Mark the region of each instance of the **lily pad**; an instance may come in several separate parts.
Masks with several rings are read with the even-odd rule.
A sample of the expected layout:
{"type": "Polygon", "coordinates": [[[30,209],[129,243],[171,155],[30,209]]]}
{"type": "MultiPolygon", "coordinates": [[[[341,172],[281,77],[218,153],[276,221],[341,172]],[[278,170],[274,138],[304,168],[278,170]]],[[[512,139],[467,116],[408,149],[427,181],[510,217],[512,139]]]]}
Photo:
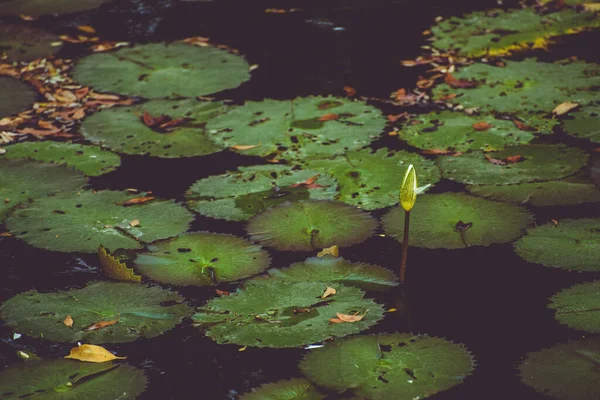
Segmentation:
{"type": "Polygon", "coordinates": [[[267,100],[260,102],[247,102],[243,106],[233,107],[227,112],[209,121],[207,128],[209,136],[218,144],[225,147],[230,147],[243,154],[278,159],[290,159],[323,158],[340,154],[366,146],[382,132],[386,122],[379,110],[361,101],[354,101],[342,98],[316,96],[283,101],[267,100]],[[243,146],[256,146],[250,148],[243,146]]]}
{"type": "Polygon", "coordinates": [[[588,158],[585,152],[579,149],[567,147],[563,145],[554,145],[541,144],[509,147],[504,150],[487,153],[476,151],[455,157],[451,156],[440,157],[437,161],[445,178],[467,184],[482,185],[501,185],[553,180],[560,179],[575,173],[587,164],[588,158]],[[511,162],[509,157],[516,158],[515,162],[511,162]]]}
{"type": "Polygon", "coordinates": [[[2,221],[11,208],[22,202],[26,202],[31,199],[48,196],[53,196],[62,191],[71,191],[82,187],[87,183],[87,179],[81,174],[63,166],[48,164],[26,160],[10,160],[0,159],[0,221],[2,221]]]}
{"type": "Polygon", "coordinates": [[[307,163],[308,168],[325,172],[332,175],[339,182],[339,193],[336,200],[350,204],[366,210],[372,210],[386,207],[399,203],[399,186],[409,164],[413,164],[418,172],[418,179],[419,185],[434,184],[440,180],[440,172],[434,162],[416,154],[403,151],[394,152],[386,149],[380,149],[373,154],[369,148],[357,151],[353,151],[333,159],[319,160],[314,160],[307,163]]]}
{"type": "Polygon", "coordinates": [[[600,374],[598,374],[598,363],[600,359],[600,337],[593,337],[561,344],[536,352],[529,353],[519,367],[521,380],[536,391],[557,399],[566,400],[597,400],[600,396],[600,374]]]}
{"type": "Polygon", "coordinates": [[[129,365],[109,362],[105,363],[93,363],[59,359],[32,361],[15,365],[0,371],[0,397],[5,400],[15,400],[25,398],[51,400],[76,400],[85,399],[108,400],[133,400],[145,390],[147,382],[147,378],[142,370],[129,365]]]}
{"type": "Polygon", "coordinates": [[[600,257],[600,219],[593,219],[569,219],[559,220],[558,224],[548,223],[528,230],[526,235],[516,243],[516,251],[519,256],[527,261],[547,266],[572,270],[591,271],[600,271],[600,265],[598,261],[600,257]]]}
{"type": "Polygon", "coordinates": [[[354,286],[364,290],[385,290],[398,285],[398,279],[393,272],[385,268],[379,266],[361,262],[353,263],[340,257],[325,256],[323,257],[311,257],[301,262],[294,263],[288,268],[279,269],[275,268],[268,270],[269,277],[259,277],[246,281],[244,285],[260,284],[272,282],[273,279],[282,280],[288,282],[331,282],[343,284],[347,286],[354,286]]]}
{"type": "Polygon", "coordinates": [[[119,156],[94,146],[86,146],[78,144],[59,142],[44,141],[40,142],[23,142],[5,147],[6,153],[2,157],[10,159],[14,159],[27,158],[39,161],[54,163],[68,166],[82,172],[88,176],[98,176],[113,171],[120,165],[121,161],[119,156]]]}
{"type": "Polygon", "coordinates": [[[216,145],[206,136],[204,126],[206,122],[224,109],[223,103],[217,102],[202,102],[195,100],[172,101],[166,100],[154,100],[135,106],[106,109],[85,119],[80,130],[83,136],[94,143],[98,143],[120,153],[138,155],[147,155],[166,158],[191,157],[210,154],[223,150],[216,145]],[[178,123],[167,130],[162,130],[157,127],[149,127],[142,121],[146,112],[151,117],[158,117],[165,115],[178,123]]]}
{"type": "Polygon", "coordinates": [[[314,383],[337,392],[344,392],[362,399],[388,399],[405,400],[422,399],[460,384],[472,371],[474,367],[473,358],[464,346],[444,339],[422,335],[414,335],[410,333],[396,333],[355,337],[326,344],[323,348],[311,351],[300,364],[300,368],[305,376],[314,383]]]}
{"type": "Polygon", "coordinates": [[[190,209],[202,215],[229,220],[246,220],[264,210],[287,201],[304,200],[308,199],[317,200],[332,200],[336,192],[337,182],[328,175],[312,170],[295,170],[288,166],[276,165],[241,167],[236,171],[201,179],[192,185],[186,194],[187,204],[190,209]]]}
{"type": "Polygon", "coordinates": [[[551,42],[551,38],[563,35],[572,34],[600,26],[600,22],[594,13],[586,12],[579,12],[569,9],[564,9],[558,12],[541,15],[529,8],[505,11],[498,9],[470,13],[462,17],[451,17],[432,27],[431,31],[434,36],[432,46],[439,50],[451,50],[468,57],[479,57],[486,56],[495,57],[509,55],[515,52],[536,49],[544,49],[551,42]]]}
{"type": "Polygon", "coordinates": [[[594,333],[600,333],[600,280],[590,282],[582,283],[563,290],[552,297],[549,307],[556,310],[555,317],[559,322],[572,328],[594,333]]]}
{"type": "Polygon", "coordinates": [[[73,70],[74,77],[79,83],[91,86],[98,90],[148,98],[185,97],[203,96],[234,88],[250,78],[248,70],[249,66],[243,57],[211,46],[201,47],[180,43],[150,43],[120,49],[116,51],[92,54],[80,60],[73,70]]]}
{"type": "Polygon", "coordinates": [[[600,103],[584,106],[581,111],[570,113],[569,116],[574,118],[563,121],[563,129],[570,135],[589,140],[595,143],[600,143],[600,103]]]}
{"type": "Polygon", "coordinates": [[[320,282],[286,282],[274,279],[270,285],[252,285],[231,295],[213,299],[199,309],[193,317],[194,322],[204,327],[209,326],[205,334],[220,344],[231,343],[240,345],[262,347],[295,347],[360,332],[372,326],[383,317],[383,307],[372,300],[363,298],[364,292],[357,288],[334,284],[337,293],[324,299],[320,298],[328,285],[320,282]],[[333,323],[329,320],[336,317],[336,313],[348,315],[365,315],[360,321],[343,323],[333,323]]]}
{"type": "Polygon", "coordinates": [[[480,150],[489,151],[502,149],[506,146],[513,146],[530,142],[535,136],[531,133],[520,130],[510,121],[496,119],[492,116],[472,116],[456,112],[444,111],[421,115],[411,119],[411,123],[403,126],[398,136],[412,146],[427,150],[457,151],[480,150]]]}
{"type": "Polygon", "coordinates": [[[295,378],[288,380],[282,380],[272,383],[264,384],[258,388],[253,389],[252,392],[244,394],[240,397],[240,400],[320,400],[325,399],[326,396],[318,391],[308,380],[301,378],[295,378]]]}
{"type": "Polygon", "coordinates": [[[453,89],[448,84],[443,84],[434,89],[434,97],[440,97],[455,94],[455,98],[448,101],[460,104],[466,108],[478,108],[482,111],[508,113],[528,113],[541,111],[549,113],[559,104],[567,101],[574,102],[584,105],[590,103],[598,97],[598,89],[600,85],[600,65],[578,61],[569,63],[546,63],[530,58],[522,61],[505,61],[506,66],[500,67],[477,63],[463,68],[452,76],[458,79],[474,79],[479,85],[475,88],[463,88],[453,89]]]}
{"type": "MultiPolygon", "coordinates": [[[[445,193],[419,196],[411,214],[409,245],[418,247],[431,248],[446,248],[451,249],[462,248],[474,245],[487,246],[494,243],[504,243],[509,242],[521,236],[527,226],[533,222],[532,216],[525,208],[511,204],[494,202],[460,193],[445,193]]],[[[402,208],[396,207],[382,218],[385,231],[401,243],[404,236],[403,232],[405,212],[402,208]]]]}
{"type": "Polygon", "coordinates": [[[57,292],[41,293],[34,290],[19,294],[4,302],[0,307],[0,317],[15,330],[28,336],[60,342],[114,343],[131,342],[141,337],[150,338],[160,335],[176,326],[185,317],[189,316],[192,310],[178,293],[156,287],[148,287],[144,284],[117,282],[94,282],[83,288],[57,292]],[[98,328],[90,328],[95,324],[117,320],[114,324],[98,328]],[[63,324],[64,319],[70,315],[74,322],[72,328],[63,324]]]}
{"type": "Polygon", "coordinates": [[[192,232],[170,240],[153,244],[148,246],[148,253],[139,254],[135,260],[136,269],[144,275],[158,282],[177,285],[211,286],[223,282],[229,282],[239,280],[263,271],[269,266],[270,260],[269,254],[258,246],[232,235],[203,232],[192,232]]]}
{"type": "Polygon", "coordinates": [[[323,201],[300,201],[296,202],[287,202],[267,210],[252,218],[248,223],[247,230],[252,240],[281,251],[308,251],[325,248],[333,245],[348,246],[362,242],[372,235],[377,226],[377,222],[368,214],[358,209],[342,203],[323,201]]]}
{"type": "Polygon", "coordinates": [[[15,210],[6,221],[7,228],[19,238],[36,247],[55,251],[70,252],[95,253],[100,245],[113,250],[120,248],[127,249],[140,249],[147,243],[175,236],[186,231],[193,218],[189,211],[170,200],[156,200],[130,206],[118,205],[136,197],[121,192],[111,191],[83,191],[76,193],[70,192],[51,197],[40,198],[24,208],[15,210]]]}
{"type": "MultiPolygon", "coordinates": [[[[13,24],[3,24],[0,28],[0,55],[4,53],[8,61],[25,61],[49,56],[60,50],[62,43],[57,35],[28,26],[13,24]]],[[[2,7],[3,2],[0,2],[0,10],[2,7]]]]}
{"type": "Polygon", "coordinates": [[[0,98],[0,118],[6,117],[28,109],[36,99],[36,93],[30,86],[12,77],[8,77],[0,76],[0,88],[2,92],[2,96],[0,98]]]}

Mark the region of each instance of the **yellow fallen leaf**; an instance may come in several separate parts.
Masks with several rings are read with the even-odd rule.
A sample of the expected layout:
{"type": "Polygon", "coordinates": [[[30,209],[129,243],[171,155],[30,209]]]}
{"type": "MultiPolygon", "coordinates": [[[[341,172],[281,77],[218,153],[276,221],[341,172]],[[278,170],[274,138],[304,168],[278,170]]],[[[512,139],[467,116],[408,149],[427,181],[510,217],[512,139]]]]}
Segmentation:
{"type": "Polygon", "coordinates": [[[107,326],[109,326],[113,325],[117,323],[119,319],[119,317],[118,316],[115,320],[107,321],[103,321],[92,324],[89,326],[83,329],[85,331],[89,331],[98,330],[107,326]]]}
{"type": "Polygon", "coordinates": [[[395,308],[391,308],[386,311],[392,313],[390,312],[395,312],[398,310],[395,308]]]}
{"type": "Polygon", "coordinates": [[[558,116],[565,114],[578,107],[580,103],[571,102],[567,101],[560,104],[555,107],[552,111],[553,115],[558,116]]]}
{"type": "Polygon", "coordinates": [[[238,351],[241,352],[246,350],[247,346],[246,346],[239,348],[238,351]]]}
{"type": "Polygon", "coordinates": [[[329,296],[333,295],[337,293],[336,289],[335,289],[331,287],[327,287],[325,291],[321,296],[321,298],[325,298],[329,296]]]}
{"type": "Polygon", "coordinates": [[[106,249],[101,245],[98,250],[98,255],[103,271],[108,277],[119,280],[137,282],[141,282],[141,276],[135,274],[133,269],[129,268],[123,263],[116,259],[115,257],[108,253],[106,249]]]}
{"type": "Polygon", "coordinates": [[[131,227],[135,227],[140,225],[140,223],[139,219],[135,219],[131,221],[130,220],[129,224],[131,227]]]}
{"type": "Polygon", "coordinates": [[[262,143],[260,143],[256,145],[235,145],[228,147],[234,150],[247,150],[262,146],[262,143]]]}
{"type": "Polygon", "coordinates": [[[119,357],[114,355],[104,348],[100,346],[84,344],[76,347],[72,348],[69,355],[64,357],[65,358],[88,362],[94,362],[98,363],[111,361],[117,359],[124,359],[127,357],[119,357]]]}
{"type": "Polygon", "coordinates": [[[63,320],[63,324],[68,327],[72,327],[74,323],[74,322],[73,318],[69,315],[63,320]]]}
{"type": "Polygon", "coordinates": [[[91,26],[87,25],[80,25],[82,26],[78,26],[77,29],[83,32],[93,34],[97,31],[91,26]]]}
{"type": "Polygon", "coordinates": [[[336,313],[337,318],[341,321],[344,322],[352,323],[353,322],[357,322],[363,319],[366,314],[366,312],[362,315],[358,315],[358,311],[356,314],[350,315],[338,313],[336,313]]]}
{"type": "Polygon", "coordinates": [[[326,255],[330,255],[334,257],[339,257],[339,248],[337,245],[333,245],[333,246],[326,248],[325,248],[321,251],[317,253],[317,257],[322,257],[326,255]]]}

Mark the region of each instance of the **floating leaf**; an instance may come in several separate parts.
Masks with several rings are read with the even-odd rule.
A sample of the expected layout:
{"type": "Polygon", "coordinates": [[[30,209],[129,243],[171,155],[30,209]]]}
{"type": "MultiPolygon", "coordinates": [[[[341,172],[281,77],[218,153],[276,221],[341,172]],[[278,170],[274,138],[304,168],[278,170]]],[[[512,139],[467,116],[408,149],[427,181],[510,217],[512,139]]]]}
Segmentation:
{"type": "Polygon", "coordinates": [[[549,223],[528,230],[526,235],[516,243],[516,251],[519,256],[527,261],[552,267],[585,271],[600,271],[600,264],[598,260],[600,253],[600,219],[563,219],[557,224],[549,223]]]}
{"type": "Polygon", "coordinates": [[[548,307],[556,310],[555,317],[559,323],[564,324],[572,328],[594,333],[600,333],[600,280],[575,285],[561,291],[550,298],[551,302],[548,307]]]}
{"type": "Polygon", "coordinates": [[[131,195],[114,191],[82,191],[78,193],[62,193],[53,197],[40,198],[26,207],[15,210],[6,221],[6,226],[19,238],[36,247],[57,251],[91,253],[95,253],[100,245],[113,249],[140,249],[147,243],[161,239],[175,236],[187,230],[193,217],[187,210],[172,201],[156,200],[144,204],[127,207],[115,204],[131,199],[131,195]],[[135,219],[143,219],[144,224],[139,226],[131,226],[130,222],[135,219]]]}
{"type": "MultiPolygon", "coordinates": [[[[13,24],[3,24],[0,28],[0,54],[5,53],[8,61],[26,61],[49,56],[57,52],[61,47],[61,43],[56,44],[60,37],[51,33],[28,26],[13,24]]],[[[3,5],[0,1],[0,11],[3,5]]]]}
{"type": "Polygon", "coordinates": [[[329,255],[333,256],[334,257],[339,257],[339,246],[335,245],[332,246],[327,248],[325,248],[317,253],[317,257],[323,257],[329,255]]]}
{"type": "Polygon", "coordinates": [[[209,326],[205,334],[219,343],[231,343],[248,346],[267,347],[294,347],[326,340],[333,337],[340,337],[359,332],[368,328],[383,317],[383,307],[369,299],[363,299],[364,292],[356,288],[336,285],[337,294],[324,299],[320,297],[328,285],[318,282],[286,282],[276,279],[268,284],[252,285],[229,296],[212,299],[193,316],[194,321],[202,326],[209,326]],[[368,310],[366,316],[359,322],[348,324],[331,324],[328,319],[338,313],[352,314],[356,312],[363,314],[368,310]]]}
{"type": "Polygon", "coordinates": [[[558,344],[552,347],[536,352],[529,353],[525,359],[519,366],[521,380],[538,392],[562,400],[597,400],[600,396],[600,374],[598,374],[598,361],[600,357],[600,337],[592,337],[583,340],[573,341],[563,344],[558,344]]]}
{"type": "Polygon", "coordinates": [[[336,181],[327,174],[311,170],[295,170],[288,166],[274,165],[263,165],[259,166],[241,167],[236,171],[220,175],[210,176],[194,183],[186,193],[187,204],[190,209],[203,215],[230,220],[246,220],[260,212],[286,201],[304,200],[308,199],[317,200],[332,200],[335,195],[337,186],[336,181]],[[313,179],[310,185],[304,184],[308,179],[313,179]]]}
{"type": "Polygon", "coordinates": [[[7,324],[25,335],[61,342],[116,343],[133,341],[140,337],[151,338],[159,335],[173,328],[191,313],[191,308],[185,304],[180,304],[184,299],[176,293],[156,287],[149,287],[139,284],[119,282],[94,282],[82,289],[72,289],[68,291],[45,293],[34,291],[25,292],[17,295],[4,302],[0,308],[0,315],[7,324]],[[95,330],[83,330],[91,325],[100,322],[111,320],[118,317],[120,322],[95,330]],[[61,323],[67,314],[72,316],[74,323],[72,328],[67,327],[61,323]]]}
{"type": "Polygon", "coordinates": [[[97,330],[109,326],[116,324],[119,320],[119,316],[117,316],[117,318],[113,320],[107,321],[102,321],[94,323],[87,327],[84,327],[83,330],[88,331],[97,330]]]}
{"type": "Polygon", "coordinates": [[[74,322],[73,318],[69,315],[67,315],[63,321],[63,324],[68,327],[72,327],[74,323],[74,322]]]}
{"type": "Polygon", "coordinates": [[[534,145],[508,147],[504,150],[487,153],[476,151],[456,157],[448,156],[440,157],[437,161],[445,178],[468,184],[483,185],[500,185],[539,181],[556,180],[574,174],[587,164],[588,156],[580,149],[567,147],[563,145],[555,145],[540,144],[534,145]],[[490,162],[488,158],[501,160],[518,155],[524,160],[516,163],[505,162],[499,164],[490,162]]]}
{"type": "Polygon", "coordinates": [[[124,359],[127,357],[120,357],[116,356],[101,346],[84,344],[78,346],[71,349],[69,355],[63,358],[72,359],[81,361],[97,363],[102,363],[111,361],[119,359],[124,359]]]}
{"type": "Polygon", "coordinates": [[[207,95],[236,87],[249,79],[248,64],[244,58],[226,51],[210,46],[202,47],[179,43],[151,43],[122,48],[112,52],[98,53],[82,58],[76,65],[73,71],[75,79],[82,84],[93,87],[98,90],[149,98],[182,97],[191,97],[207,95]]]}
{"type": "Polygon", "coordinates": [[[232,107],[225,113],[210,120],[206,128],[210,137],[219,145],[225,147],[253,145],[260,142],[262,146],[243,150],[243,154],[279,159],[290,159],[302,160],[309,158],[322,158],[343,153],[366,146],[375,138],[379,136],[386,123],[380,111],[362,101],[353,101],[345,98],[325,97],[318,96],[284,101],[266,100],[259,102],[246,102],[243,106],[232,107]],[[322,116],[336,113],[340,118],[321,120],[322,116]]]}
{"type": "Polygon", "coordinates": [[[68,0],[4,0],[0,2],[0,15],[26,15],[32,17],[38,17],[44,15],[55,15],[76,13],[93,9],[99,7],[103,4],[113,0],[80,0],[76,1],[68,0]]]}
{"type": "Polygon", "coordinates": [[[135,266],[138,271],[156,281],[169,284],[180,285],[212,286],[222,282],[228,282],[238,280],[261,272],[269,266],[270,258],[268,254],[258,246],[232,235],[203,232],[194,232],[182,235],[170,240],[152,244],[147,247],[148,252],[139,254],[135,260],[135,266]]]}
{"type": "MultiPolygon", "coordinates": [[[[0,118],[7,117],[11,115],[28,109],[32,104],[35,101],[36,95],[33,89],[28,85],[14,78],[10,77],[0,76],[0,86],[2,89],[2,95],[0,98],[0,118]]],[[[3,4],[1,1],[0,6],[3,4]]]]}
{"type": "Polygon", "coordinates": [[[330,296],[334,295],[337,293],[336,289],[331,287],[327,287],[324,292],[321,296],[321,298],[326,298],[330,296]]]}
{"type": "Polygon", "coordinates": [[[595,105],[587,105],[580,111],[571,113],[570,115],[574,119],[565,120],[563,123],[564,130],[570,135],[589,140],[595,143],[600,143],[600,103],[596,103],[595,105]]]}
{"type": "Polygon", "coordinates": [[[318,391],[308,380],[301,378],[295,378],[288,380],[282,380],[272,383],[264,384],[248,393],[242,394],[239,400],[284,400],[288,399],[299,400],[320,400],[325,399],[326,396],[318,391]]]}
{"type": "Polygon", "coordinates": [[[552,110],[552,114],[556,116],[560,116],[566,114],[575,109],[579,107],[580,105],[581,104],[567,101],[559,104],[552,110]]]}
{"type": "MultiPolygon", "coordinates": [[[[385,399],[406,400],[421,399],[460,384],[473,370],[474,363],[470,354],[463,346],[444,339],[421,335],[415,336],[409,333],[397,333],[355,337],[326,344],[323,348],[314,350],[307,354],[300,364],[300,368],[306,377],[315,384],[337,392],[345,392],[362,399],[385,399]]],[[[351,326],[355,324],[335,324],[335,326],[351,326]]]]}
{"type": "Polygon", "coordinates": [[[300,201],[291,203],[285,203],[262,212],[248,222],[247,231],[252,240],[281,251],[310,251],[330,246],[336,244],[343,247],[362,242],[372,235],[377,226],[376,221],[372,219],[370,215],[358,209],[342,203],[323,201],[300,201]]]}
{"type": "MultiPolygon", "coordinates": [[[[491,201],[459,193],[446,193],[442,194],[429,194],[421,196],[415,207],[411,212],[410,245],[418,247],[433,248],[462,248],[474,245],[488,246],[493,243],[504,243],[509,242],[521,236],[524,229],[533,222],[531,214],[525,209],[519,206],[491,201]],[[461,229],[461,225],[467,228],[461,229]]],[[[397,206],[382,218],[385,231],[402,243],[405,211],[397,206]]]]}

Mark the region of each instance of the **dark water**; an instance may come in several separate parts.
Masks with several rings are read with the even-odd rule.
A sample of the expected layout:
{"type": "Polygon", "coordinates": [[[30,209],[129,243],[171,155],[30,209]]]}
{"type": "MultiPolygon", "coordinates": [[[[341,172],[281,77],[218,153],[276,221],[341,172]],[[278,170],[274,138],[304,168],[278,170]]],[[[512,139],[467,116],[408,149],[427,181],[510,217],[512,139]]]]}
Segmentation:
{"type": "MultiPolygon", "coordinates": [[[[251,64],[260,65],[249,82],[220,96],[238,101],[268,98],[284,99],[313,94],[343,95],[342,86],[351,85],[363,96],[387,98],[390,92],[401,87],[411,88],[424,69],[403,69],[398,62],[418,56],[425,42],[421,35],[439,14],[446,16],[497,6],[495,1],[424,0],[396,1],[373,0],[219,1],[180,2],[165,0],[141,1],[130,0],[113,3],[94,11],[71,16],[41,18],[35,24],[60,33],[74,32],[77,25],[93,25],[102,39],[140,41],[170,40],[199,35],[241,50],[251,64]],[[264,13],[265,8],[294,8],[304,9],[300,12],[277,15],[264,13]]],[[[526,263],[513,253],[511,244],[452,251],[411,248],[406,288],[379,295],[377,299],[388,307],[409,307],[410,314],[392,313],[367,333],[405,331],[443,337],[465,344],[477,358],[477,369],[464,383],[430,399],[547,399],[519,382],[514,367],[525,353],[582,336],[580,332],[558,325],[546,306],[548,297],[562,288],[598,277],[590,273],[567,272],[526,263]]],[[[252,349],[240,352],[237,345],[218,345],[204,337],[188,322],[158,338],[109,347],[146,371],[150,384],[142,399],[227,399],[263,383],[300,375],[297,366],[304,349],[252,349]]],[[[61,254],[35,249],[11,238],[0,238],[0,300],[32,288],[42,291],[84,286],[90,280],[104,279],[94,256],[61,254]]],[[[260,159],[225,153],[200,158],[165,160],[124,155],[121,169],[90,181],[94,189],[121,189],[132,187],[153,191],[158,196],[182,199],[184,191],[197,179],[245,165],[263,163],[260,159]]],[[[343,249],[341,255],[353,261],[366,261],[397,270],[400,259],[400,245],[392,239],[376,236],[361,244],[343,249]]],[[[43,357],[61,357],[72,346],[24,338],[12,342],[12,330],[2,326],[0,330],[0,365],[17,364],[16,350],[29,350],[43,357]]],[[[551,52],[534,54],[549,61],[573,55],[585,60],[598,62],[598,53],[589,47],[598,40],[598,33],[568,38],[552,47],[551,52]]],[[[533,208],[538,224],[553,218],[600,216],[600,207],[586,206],[533,208]]],[[[191,229],[244,234],[242,224],[197,217],[191,229]]],[[[214,289],[176,288],[195,306],[214,295],[214,289]]],[[[273,267],[283,267],[307,257],[306,253],[273,253],[273,267]]],[[[462,191],[459,184],[443,180],[432,191],[462,191]]],[[[567,138],[559,134],[550,139],[589,149],[585,142],[567,138]]],[[[402,144],[389,138],[378,141],[374,146],[401,148],[402,144]]],[[[62,56],[77,56],[78,47],[64,49],[62,56]]],[[[592,160],[597,175],[600,161],[592,160]]],[[[384,106],[385,113],[399,111],[384,106]]],[[[505,7],[517,1],[504,1],[505,7]]]]}

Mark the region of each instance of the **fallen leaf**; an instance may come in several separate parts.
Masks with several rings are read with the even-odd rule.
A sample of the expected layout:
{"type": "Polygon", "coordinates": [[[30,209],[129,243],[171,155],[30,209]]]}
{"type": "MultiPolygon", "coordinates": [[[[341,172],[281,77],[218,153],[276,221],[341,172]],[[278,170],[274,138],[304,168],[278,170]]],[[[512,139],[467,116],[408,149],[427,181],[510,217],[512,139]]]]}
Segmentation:
{"type": "Polygon", "coordinates": [[[442,102],[454,99],[458,95],[455,93],[451,93],[440,97],[435,100],[439,101],[443,101],[442,102]]]}
{"type": "Polygon", "coordinates": [[[589,2],[591,3],[586,3],[582,4],[583,9],[584,11],[593,12],[600,12],[600,3],[595,3],[589,2]]]}
{"type": "Polygon", "coordinates": [[[125,263],[120,262],[117,258],[108,253],[108,251],[102,246],[100,246],[97,253],[102,267],[102,271],[109,277],[117,280],[137,282],[141,282],[141,276],[135,274],[133,269],[127,267],[125,263]]]}
{"type": "Polygon", "coordinates": [[[502,160],[504,161],[508,164],[512,164],[524,161],[524,157],[523,157],[520,155],[516,155],[512,156],[509,156],[502,160]]]}
{"type": "Polygon", "coordinates": [[[335,289],[331,287],[327,287],[323,294],[322,293],[321,298],[326,298],[329,296],[334,295],[337,293],[336,289],[335,289]]]}
{"type": "Polygon", "coordinates": [[[122,202],[117,202],[114,204],[125,206],[129,206],[147,203],[155,199],[155,197],[149,196],[147,197],[140,197],[132,198],[126,201],[122,202]]]}
{"type": "Polygon", "coordinates": [[[487,155],[485,155],[485,158],[491,163],[495,165],[506,165],[506,162],[502,161],[503,160],[493,158],[487,155]]]}
{"type": "Polygon", "coordinates": [[[341,319],[335,318],[330,318],[329,322],[334,323],[341,323],[344,321],[339,320],[341,319]]]}
{"type": "Polygon", "coordinates": [[[464,79],[458,79],[453,76],[449,73],[445,75],[444,82],[453,88],[472,88],[477,86],[476,82],[471,81],[464,79]]]}
{"type": "Polygon", "coordinates": [[[129,224],[131,227],[135,227],[140,225],[140,223],[139,219],[135,219],[131,221],[130,220],[129,224]]]}
{"type": "Polygon", "coordinates": [[[240,348],[239,347],[238,351],[241,352],[246,350],[247,348],[247,346],[245,346],[240,348]]]}
{"type": "Polygon", "coordinates": [[[550,220],[555,226],[559,224],[559,221],[556,219],[550,219],[550,220]]]}
{"type": "Polygon", "coordinates": [[[309,178],[304,181],[290,185],[289,187],[291,188],[300,187],[304,187],[310,189],[318,188],[322,188],[325,187],[316,183],[315,182],[321,174],[317,174],[309,178]]]}
{"type": "Polygon", "coordinates": [[[74,323],[74,322],[73,318],[69,315],[63,320],[63,324],[68,327],[72,327],[74,323]]]}
{"type": "Polygon", "coordinates": [[[552,110],[552,114],[556,116],[564,115],[565,114],[575,109],[581,105],[578,103],[566,101],[558,105],[552,110]]]}
{"type": "Polygon", "coordinates": [[[533,127],[515,119],[513,122],[517,128],[521,130],[526,131],[532,132],[533,131],[537,131],[537,129],[533,127]]]}
{"type": "Polygon", "coordinates": [[[392,312],[396,312],[398,310],[395,308],[391,308],[387,310],[387,312],[392,313],[392,312]]]}
{"type": "Polygon", "coordinates": [[[234,150],[247,150],[259,147],[263,144],[261,143],[254,145],[235,145],[228,147],[234,150]]]}
{"type": "Polygon", "coordinates": [[[99,363],[111,361],[117,359],[124,359],[127,357],[119,357],[114,355],[104,348],[100,346],[84,344],[77,347],[72,348],[69,355],[64,357],[68,359],[73,359],[81,361],[99,363]]]}
{"type": "Polygon", "coordinates": [[[326,255],[330,255],[334,257],[339,257],[339,249],[338,245],[333,245],[333,246],[326,248],[325,248],[321,251],[317,253],[317,257],[322,257],[326,255]]]}
{"type": "Polygon", "coordinates": [[[344,86],[343,89],[347,96],[350,97],[355,96],[357,93],[355,89],[353,87],[349,86],[344,86]]]}
{"type": "Polygon", "coordinates": [[[492,127],[494,126],[484,121],[480,121],[482,122],[477,122],[472,125],[473,128],[477,131],[486,131],[492,127]]]}
{"type": "Polygon", "coordinates": [[[107,321],[102,321],[89,325],[89,326],[82,329],[84,331],[93,331],[101,329],[105,327],[113,325],[117,323],[119,319],[119,315],[115,320],[107,321]]]}
{"type": "Polygon", "coordinates": [[[216,288],[216,293],[221,296],[229,296],[231,293],[230,292],[217,289],[216,288]]]}
{"type": "Polygon", "coordinates": [[[366,312],[362,315],[358,315],[358,311],[356,314],[350,315],[338,313],[335,314],[340,321],[350,323],[357,322],[363,319],[366,314],[366,312]]]}
{"type": "Polygon", "coordinates": [[[334,114],[330,113],[332,114],[326,114],[318,118],[318,121],[330,121],[339,119],[339,115],[338,114],[334,114]]]}
{"type": "Polygon", "coordinates": [[[11,237],[14,235],[9,232],[0,232],[0,237],[11,237]]]}
{"type": "Polygon", "coordinates": [[[461,220],[459,220],[455,225],[454,231],[457,232],[464,232],[471,228],[473,225],[473,223],[471,222],[466,223],[461,220]]]}
{"type": "Polygon", "coordinates": [[[97,31],[91,26],[87,25],[80,25],[82,26],[78,26],[77,29],[83,32],[93,34],[97,31]]]}
{"type": "Polygon", "coordinates": [[[154,117],[149,113],[145,111],[141,118],[142,122],[147,126],[151,128],[154,128],[160,125],[168,122],[171,121],[171,117],[170,117],[166,115],[161,115],[157,117],[154,117]]]}
{"type": "Polygon", "coordinates": [[[432,155],[450,155],[454,154],[454,152],[450,150],[432,149],[428,149],[430,150],[423,150],[420,152],[421,154],[432,155]]]}

